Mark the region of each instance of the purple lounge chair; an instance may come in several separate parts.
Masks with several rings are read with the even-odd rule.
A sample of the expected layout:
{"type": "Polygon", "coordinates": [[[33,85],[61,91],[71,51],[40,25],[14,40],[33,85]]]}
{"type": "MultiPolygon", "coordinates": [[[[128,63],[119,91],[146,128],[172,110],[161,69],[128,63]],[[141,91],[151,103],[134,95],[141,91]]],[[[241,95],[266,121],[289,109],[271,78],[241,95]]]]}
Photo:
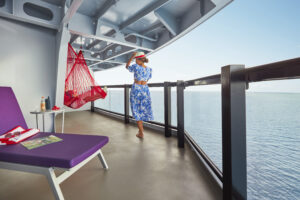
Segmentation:
{"type": "MultiPolygon", "coordinates": [[[[57,200],[63,200],[64,198],[59,185],[60,184],[80,168],[96,156],[98,156],[104,169],[109,169],[102,153],[101,148],[109,141],[108,137],[104,136],[69,134],[61,134],[41,132],[31,138],[31,139],[51,135],[55,135],[63,139],[63,141],[43,146],[32,150],[28,150],[20,144],[4,146],[0,145],[0,168],[42,174],[46,176],[57,200]],[[64,173],[57,177],[54,172],[54,168],[65,169],[64,173]]],[[[27,128],[27,126],[15,96],[11,88],[9,87],[0,87],[0,135],[10,130],[18,125],[22,126],[23,128],[27,128]]]]}

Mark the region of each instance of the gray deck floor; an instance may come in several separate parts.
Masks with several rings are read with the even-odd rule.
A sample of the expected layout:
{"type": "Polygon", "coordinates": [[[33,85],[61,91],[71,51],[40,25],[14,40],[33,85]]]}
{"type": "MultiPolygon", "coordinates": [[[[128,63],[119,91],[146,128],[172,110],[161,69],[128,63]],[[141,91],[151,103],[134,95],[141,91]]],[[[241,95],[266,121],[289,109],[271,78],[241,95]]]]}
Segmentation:
{"type": "MultiPolygon", "coordinates": [[[[200,200],[221,199],[221,191],[202,167],[196,156],[187,145],[185,149],[178,149],[176,138],[166,138],[160,133],[147,129],[145,131],[145,139],[142,141],[136,138],[137,128],[134,124],[126,125],[120,121],[112,119],[96,113],[92,113],[88,111],[67,113],[65,120],[65,132],[72,133],[103,135],[109,136],[110,142],[103,148],[103,152],[110,169],[106,171],[102,169],[99,160],[95,158],[64,182],[60,185],[66,200],[166,200],[200,200]]],[[[54,199],[46,178],[41,175],[5,170],[0,169],[0,200],[47,200],[54,199]]],[[[60,130],[60,117],[57,117],[57,130],[60,130]]]]}

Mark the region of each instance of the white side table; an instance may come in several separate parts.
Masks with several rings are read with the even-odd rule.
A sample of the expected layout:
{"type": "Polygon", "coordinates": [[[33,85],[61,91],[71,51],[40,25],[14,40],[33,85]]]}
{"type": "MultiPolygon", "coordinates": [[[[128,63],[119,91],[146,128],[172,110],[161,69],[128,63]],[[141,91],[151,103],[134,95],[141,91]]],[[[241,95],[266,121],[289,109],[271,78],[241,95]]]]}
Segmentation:
{"type": "Polygon", "coordinates": [[[61,110],[54,110],[38,111],[34,111],[30,112],[30,114],[34,114],[36,115],[36,119],[37,129],[38,127],[38,115],[40,114],[42,115],[43,125],[43,132],[45,132],[45,114],[53,114],[53,118],[54,130],[55,132],[55,115],[59,113],[62,113],[62,134],[64,131],[64,116],[65,110],[63,109],[59,109],[61,110]]]}

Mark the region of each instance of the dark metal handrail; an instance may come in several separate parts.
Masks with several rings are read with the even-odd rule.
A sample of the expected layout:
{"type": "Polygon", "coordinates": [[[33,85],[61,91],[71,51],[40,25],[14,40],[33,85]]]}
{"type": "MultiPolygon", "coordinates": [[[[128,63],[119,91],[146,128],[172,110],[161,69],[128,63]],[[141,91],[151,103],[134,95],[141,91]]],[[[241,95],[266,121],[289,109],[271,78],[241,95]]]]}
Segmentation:
{"type": "Polygon", "coordinates": [[[300,78],[300,57],[298,58],[292,59],[273,63],[249,68],[245,69],[245,73],[248,81],[250,82],[269,81],[274,80],[278,80],[295,79],[300,78]]]}

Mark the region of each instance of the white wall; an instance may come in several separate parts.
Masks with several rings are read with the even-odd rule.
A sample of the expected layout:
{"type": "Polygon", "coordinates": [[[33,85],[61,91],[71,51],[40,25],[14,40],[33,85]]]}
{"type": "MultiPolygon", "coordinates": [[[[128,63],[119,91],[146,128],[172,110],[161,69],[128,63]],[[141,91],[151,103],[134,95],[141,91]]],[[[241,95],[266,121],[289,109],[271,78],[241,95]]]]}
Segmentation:
{"type": "MultiPolygon", "coordinates": [[[[29,114],[30,111],[39,108],[41,96],[50,96],[52,106],[55,101],[56,79],[56,32],[32,25],[0,18],[0,86],[8,86],[12,87],[16,95],[27,123],[29,127],[35,127],[35,116],[29,114]]],[[[51,131],[52,123],[52,118],[47,117],[46,131],[51,131]]]]}

